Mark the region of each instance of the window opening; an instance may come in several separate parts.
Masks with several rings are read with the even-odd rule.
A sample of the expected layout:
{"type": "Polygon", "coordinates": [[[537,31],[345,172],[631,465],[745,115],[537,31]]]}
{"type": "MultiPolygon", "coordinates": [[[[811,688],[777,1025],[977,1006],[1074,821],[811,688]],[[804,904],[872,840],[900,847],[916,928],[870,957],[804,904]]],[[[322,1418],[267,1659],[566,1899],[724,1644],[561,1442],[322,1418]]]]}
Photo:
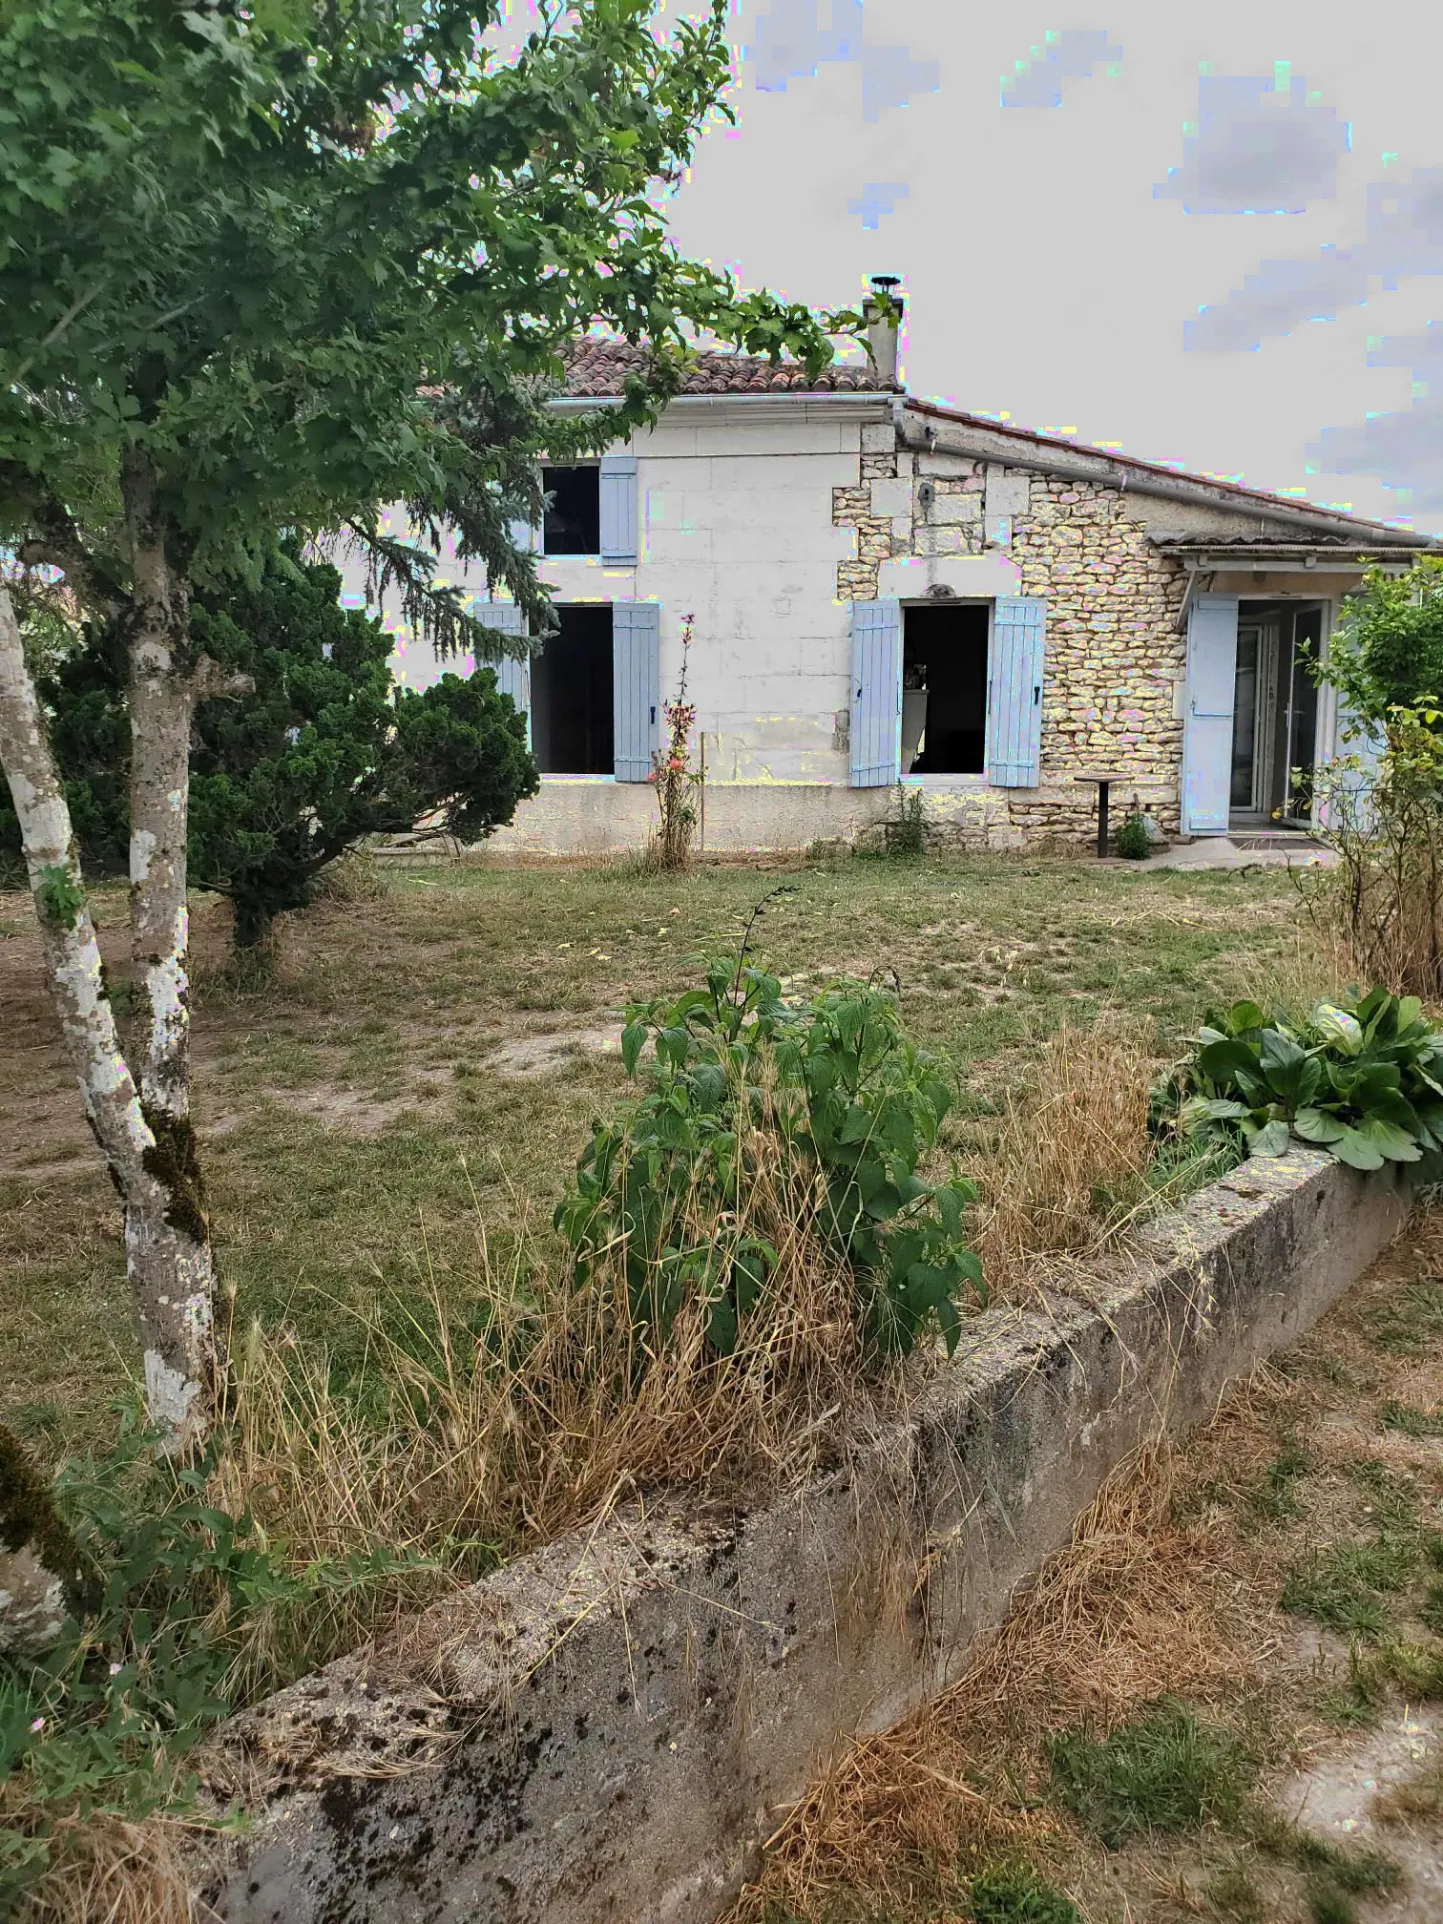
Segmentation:
{"type": "Polygon", "coordinates": [[[904,608],[902,764],[903,774],[981,774],[985,772],[987,677],[989,610],[984,604],[904,608]]]}
{"type": "Polygon", "coordinates": [[[584,466],[550,466],[543,471],[543,487],[554,499],[545,510],[543,526],[543,552],[548,555],[596,555],[600,553],[600,474],[598,465],[584,466]]]}
{"type": "Polygon", "coordinates": [[[555,608],[561,631],[548,639],[531,663],[531,728],[533,753],[540,773],[565,775],[614,774],[613,642],[611,606],[561,605],[555,608]]]}

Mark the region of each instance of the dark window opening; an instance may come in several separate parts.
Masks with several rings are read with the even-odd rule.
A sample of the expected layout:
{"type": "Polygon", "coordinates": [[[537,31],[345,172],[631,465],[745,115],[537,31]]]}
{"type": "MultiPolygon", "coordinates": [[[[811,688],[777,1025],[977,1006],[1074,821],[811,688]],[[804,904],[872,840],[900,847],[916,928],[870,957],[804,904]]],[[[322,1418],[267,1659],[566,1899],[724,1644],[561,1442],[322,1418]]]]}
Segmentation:
{"type": "Polygon", "coordinates": [[[985,772],[988,612],[986,605],[964,604],[944,607],[909,607],[904,610],[902,764],[903,774],[980,774],[985,772]]]}
{"type": "Polygon", "coordinates": [[[545,510],[543,530],[543,552],[548,555],[595,555],[600,553],[600,506],[599,467],[593,466],[555,466],[545,469],[542,477],[544,490],[555,498],[545,510]]]}
{"type": "Polygon", "coordinates": [[[562,605],[555,608],[561,631],[547,640],[531,664],[531,726],[533,754],[541,774],[614,774],[613,645],[611,606],[562,605]]]}

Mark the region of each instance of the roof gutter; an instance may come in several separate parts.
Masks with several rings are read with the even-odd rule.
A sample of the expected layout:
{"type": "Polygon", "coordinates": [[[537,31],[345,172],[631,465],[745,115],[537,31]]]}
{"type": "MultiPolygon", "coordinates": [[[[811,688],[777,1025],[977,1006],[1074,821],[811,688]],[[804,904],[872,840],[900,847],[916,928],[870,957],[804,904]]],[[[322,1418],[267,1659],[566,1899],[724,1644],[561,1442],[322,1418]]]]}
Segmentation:
{"type": "Polygon", "coordinates": [[[1275,500],[1260,493],[1198,477],[1175,475],[1141,462],[1115,460],[1104,454],[1041,439],[1003,425],[960,422],[932,405],[907,401],[901,433],[904,445],[917,451],[947,453],[994,459],[1010,467],[1091,481],[1163,499],[1192,504],[1224,505],[1238,512],[1251,512],[1260,520],[1336,534],[1356,530],[1368,545],[1423,549],[1431,545],[1427,537],[1389,529],[1344,514],[1275,500]],[[904,418],[907,411],[933,416],[944,425],[919,429],[904,418]]]}
{"type": "MultiPolygon", "coordinates": [[[[792,389],[780,389],[765,392],[747,391],[676,395],[666,403],[664,413],[678,408],[688,411],[699,409],[710,410],[784,405],[832,408],[861,407],[864,411],[891,415],[895,421],[900,414],[903,397],[886,390],[813,391],[792,389]]],[[[551,400],[547,406],[560,414],[621,405],[622,396],[595,397],[565,396],[551,400]]]]}

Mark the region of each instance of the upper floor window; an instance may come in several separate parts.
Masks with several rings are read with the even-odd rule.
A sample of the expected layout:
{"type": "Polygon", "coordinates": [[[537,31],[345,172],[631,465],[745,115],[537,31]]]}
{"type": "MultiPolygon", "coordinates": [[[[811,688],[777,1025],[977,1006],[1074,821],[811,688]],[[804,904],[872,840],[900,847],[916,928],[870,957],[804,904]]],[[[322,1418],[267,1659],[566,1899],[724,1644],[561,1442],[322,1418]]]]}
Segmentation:
{"type": "Polygon", "coordinates": [[[594,465],[548,466],[543,473],[543,488],[552,498],[544,514],[542,552],[547,555],[598,555],[601,551],[600,502],[600,469],[594,465]]]}

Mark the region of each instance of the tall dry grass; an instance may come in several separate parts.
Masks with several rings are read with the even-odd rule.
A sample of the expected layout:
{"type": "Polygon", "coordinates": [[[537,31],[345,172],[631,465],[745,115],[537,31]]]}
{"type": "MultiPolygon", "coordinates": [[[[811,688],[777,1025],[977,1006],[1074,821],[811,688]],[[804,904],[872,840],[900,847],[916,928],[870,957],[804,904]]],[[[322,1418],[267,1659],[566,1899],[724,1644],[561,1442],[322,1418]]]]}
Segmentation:
{"type": "MultiPolygon", "coordinates": [[[[341,1649],[416,1602],[419,1591],[590,1524],[640,1491],[686,1486],[703,1499],[762,1493],[803,1477],[836,1445],[840,1430],[896,1393],[863,1354],[854,1276],[820,1233],[816,1199],[792,1193],[801,1177],[780,1159],[755,1153],[740,1232],[766,1240],[777,1251],[777,1265],[733,1352],[719,1356],[706,1342],[706,1303],[688,1301],[662,1343],[632,1316],[620,1246],[579,1280],[531,1247],[498,1264],[478,1211],[470,1224],[471,1286],[464,1316],[437,1287],[398,1324],[376,1317],[369,1325],[365,1409],[333,1382],[329,1359],[252,1330],[234,1351],[238,1423],[213,1479],[213,1500],[234,1514],[248,1509],[294,1565],[383,1551],[435,1559],[433,1573],[336,1596],[313,1633],[318,1643],[341,1649]]],[[[242,1661],[256,1674],[277,1666],[293,1627],[262,1612],[242,1661]]],[[[699,1243],[718,1232],[697,1210],[686,1228],[699,1243]]]]}
{"type": "Polygon", "coordinates": [[[159,1815],[134,1823],[101,1811],[51,1820],[52,1864],[40,1883],[24,1896],[16,1924],[207,1924],[214,1914],[199,1903],[192,1888],[191,1869],[185,1851],[185,1823],[159,1815]]]}
{"type": "Polygon", "coordinates": [[[1016,1299],[1047,1277],[1061,1259],[1082,1260],[1112,1241],[1148,1195],[1146,1178],[1154,1144],[1148,1130],[1149,1092],[1158,1064],[1130,1024],[1106,1014],[1090,1029],[1064,1025],[1042,1046],[1030,1084],[1008,1095],[995,1145],[975,1168],[983,1200],[975,1241],[992,1294],[1016,1299]]]}

